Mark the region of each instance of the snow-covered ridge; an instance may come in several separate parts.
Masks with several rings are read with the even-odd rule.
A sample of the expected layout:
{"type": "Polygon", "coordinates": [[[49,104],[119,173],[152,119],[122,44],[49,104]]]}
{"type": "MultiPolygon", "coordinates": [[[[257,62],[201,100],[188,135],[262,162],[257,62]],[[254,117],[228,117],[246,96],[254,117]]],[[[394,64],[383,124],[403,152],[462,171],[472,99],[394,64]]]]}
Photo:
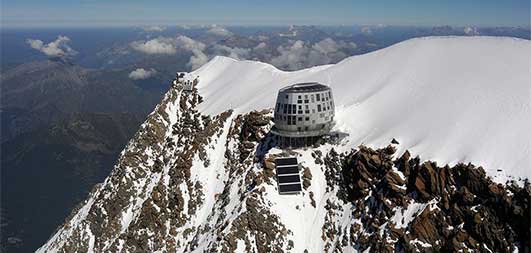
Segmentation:
{"type": "Polygon", "coordinates": [[[348,58],[334,65],[328,65],[292,72],[281,71],[268,64],[250,61],[239,61],[224,57],[217,57],[193,73],[201,77],[198,88],[205,101],[200,106],[201,112],[214,115],[231,108],[240,113],[272,107],[278,89],[289,84],[306,81],[318,81],[332,86],[337,108],[337,127],[350,133],[350,145],[356,146],[362,143],[374,147],[384,146],[393,138],[400,140],[399,153],[407,149],[427,160],[434,160],[441,164],[463,162],[471,162],[485,167],[488,174],[503,182],[507,176],[531,178],[530,159],[531,119],[530,115],[531,77],[530,68],[531,42],[527,40],[495,37],[428,37],[409,40],[372,53],[348,58]]]}

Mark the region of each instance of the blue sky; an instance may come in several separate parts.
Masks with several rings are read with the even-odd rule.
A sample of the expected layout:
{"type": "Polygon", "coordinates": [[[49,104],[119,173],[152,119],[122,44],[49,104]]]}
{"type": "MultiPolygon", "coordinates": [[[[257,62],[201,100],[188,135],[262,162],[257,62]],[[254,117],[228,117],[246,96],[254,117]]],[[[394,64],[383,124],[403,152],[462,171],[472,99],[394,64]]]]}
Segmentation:
{"type": "Polygon", "coordinates": [[[142,0],[81,0],[2,0],[2,26],[117,26],[163,24],[206,24],[247,25],[275,25],[298,24],[330,25],[375,24],[400,25],[466,25],[489,26],[530,26],[530,0],[449,0],[443,1],[421,0],[362,0],[358,1],[338,0],[322,1],[312,0],[303,1],[281,0],[218,1],[200,0],[196,1],[142,0]]]}

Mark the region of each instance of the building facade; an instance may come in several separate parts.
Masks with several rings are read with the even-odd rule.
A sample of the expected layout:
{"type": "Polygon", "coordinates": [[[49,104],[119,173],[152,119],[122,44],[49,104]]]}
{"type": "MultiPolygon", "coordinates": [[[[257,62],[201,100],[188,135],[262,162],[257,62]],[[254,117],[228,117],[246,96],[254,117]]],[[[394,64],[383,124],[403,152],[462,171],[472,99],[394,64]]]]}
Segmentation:
{"type": "Polygon", "coordinates": [[[291,85],[279,90],[274,111],[274,121],[275,125],[272,131],[278,136],[286,138],[297,138],[318,137],[329,133],[334,124],[335,106],[331,90],[329,86],[314,82],[309,83],[300,83],[291,85]]]}

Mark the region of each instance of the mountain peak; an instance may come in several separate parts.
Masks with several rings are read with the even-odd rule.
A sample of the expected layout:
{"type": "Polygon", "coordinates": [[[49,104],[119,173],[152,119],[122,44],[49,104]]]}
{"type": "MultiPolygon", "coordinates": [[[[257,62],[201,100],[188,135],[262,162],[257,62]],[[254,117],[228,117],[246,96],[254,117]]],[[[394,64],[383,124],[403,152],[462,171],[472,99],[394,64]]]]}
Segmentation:
{"type": "Polygon", "coordinates": [[[497,166],[478,167],[467,162],[477,159],[481,164],[503,164],[513,174],[526,176],[528,163],[516,166],[529,157],[526,142],[506,135],[527,136],[529,102],[525,95],[529,73],[513,65],[528,61],[523,53],[530,48],[529,43],[517,42],[517,47],[502,40],[465,40],[446,38],[432,40],[428,43],[410,42],[333,65],[294,72],[278,72],[249,61],[237,61],[219,56],[194,73],[200,80],[190,89],[184,90],[178,79],[123,151],[111,175],[93,190],[89,196],[39,251],[149,251],[312,252],[356,250],[453,251],[466,250],[513,251],[527,247],[530,186],[526,180],[523,187],[516,184],[500,185],[487,177],[497,166]],[[298,149],[280,149],[272,132],[272,107],[279,87],[306,81],[328,83],[335,93],[337,128],[349,133],[350,137],[335,144],[322,140],[314,146],[298,149]],[[278,189],[275,165],[276,159],[285,156],[297,157],[303,188],[298,195],[281,195],[278,189]],[[495,59],[481,54],[482,50],[502,48],[506,56],[495,59]],[[504,93],[498,89],[500,81],[504,81],[504,93]],[[504,124],[483,126],[494,121],[504,124]],[[446,159],[457,161],[448,165],[446,159]],[[515,67],[506,68],[500,62],[515,67]],[[493,74],[492,69],[504,69],[493,74]],[[435,47],[430,43],[444,43],[435,47]]]}

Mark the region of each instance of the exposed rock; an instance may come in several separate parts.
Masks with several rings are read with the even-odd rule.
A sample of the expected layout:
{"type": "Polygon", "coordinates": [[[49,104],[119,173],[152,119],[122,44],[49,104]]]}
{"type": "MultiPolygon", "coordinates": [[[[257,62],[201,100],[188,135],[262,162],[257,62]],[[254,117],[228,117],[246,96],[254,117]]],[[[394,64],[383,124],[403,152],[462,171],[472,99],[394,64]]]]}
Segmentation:
{"type": "MultiPolygon", "coordinates": [[[[351,236],[351,241],[361,249],[370,247],[379,251],[387,251],[391,249],[403,249],[407,251],[425,251],[426,246],[432,251],[484,251],[487,247],[490,251],[503,252],[511,252],[518,248],[521,252],[529,248],[529,219],[529,205],[531,186],[527,181],[523,187],[512,185],[506,187],[492,182],[485,174],[482,168],[467,164],[458,164],[453,167],[439,167],[433,162],[425,162],[421,164],[418,158],[410,159],[410,155],[407,151],[396,161],[391,160],[389,148],[374,150],[361,146],[359,151],[348,155],[343,165],[344,186],[349,200],[355,205],[355,217],[362,217],[362,234],[351,236]],[[410,223],[405,225],[405,231],[387,223],[393,222],[392,217],[402,212],[399,208],[421,208],[419,213],[414,214],[410,223]],[[387,239],[380,238],[378,233],[370,233],[376,226],[387,239]],[[366,209],[367,205],[381,210],[379,214],[366,209]],[[405,175],[403,179],[393,168],[393,164],[405,175]],[[394,242],[391,248],[386,242],[394,242]]],[[[403,223],[407,221],[403,218],[399,222],[403,223]]]]}
{"type": "Polygon", "coordinates": [[[302,177],[303,181],[303,185],[304,189],[308,189],[308,188],[311,184],[312,176],[311,172],[309,168],[305,167],[303,171],[303,175],[302,177]]]}

